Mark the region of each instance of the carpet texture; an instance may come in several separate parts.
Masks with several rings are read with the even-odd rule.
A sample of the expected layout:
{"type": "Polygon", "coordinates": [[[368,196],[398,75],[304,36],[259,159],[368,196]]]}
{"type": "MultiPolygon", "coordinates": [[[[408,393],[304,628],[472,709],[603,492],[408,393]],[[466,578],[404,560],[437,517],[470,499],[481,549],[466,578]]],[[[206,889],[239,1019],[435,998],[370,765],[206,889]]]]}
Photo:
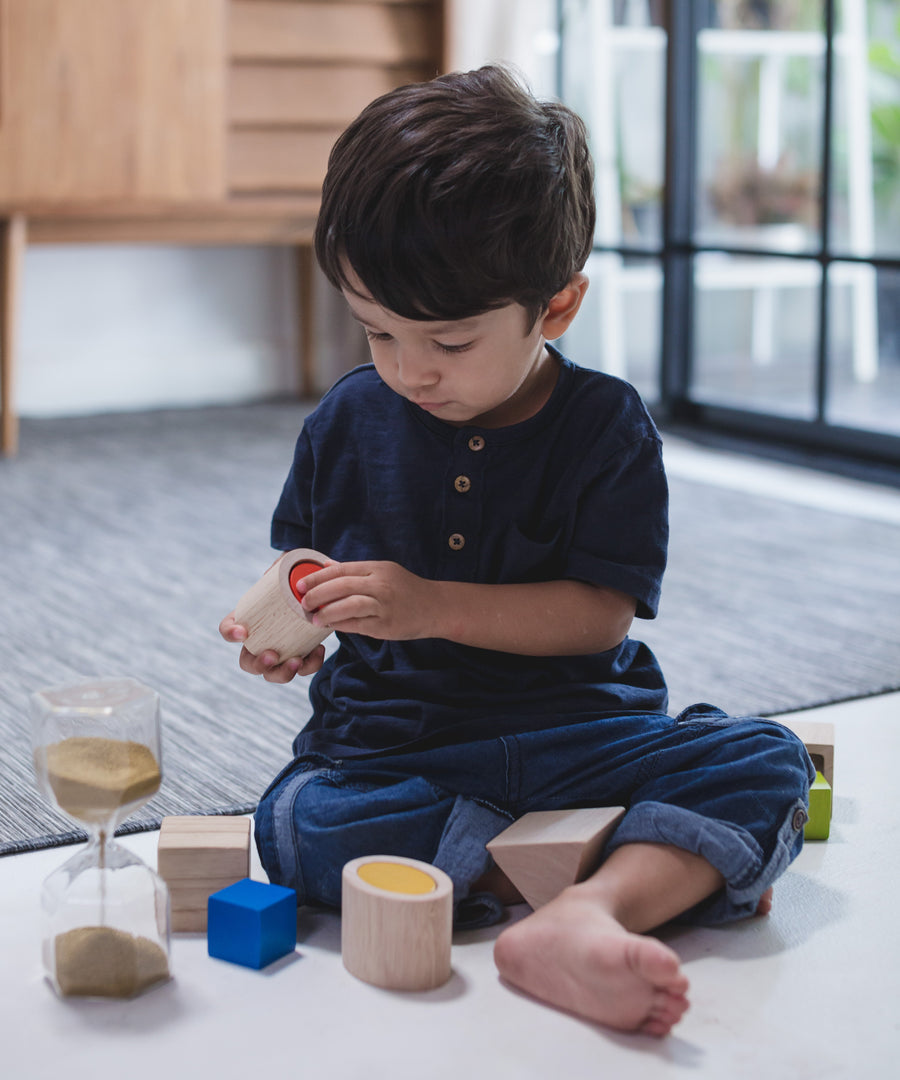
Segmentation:
{"type": "MultiPolygon", "coordinates": [[[[163,784],[158,794],[129,821],[123,832],[152,827],[166,814],[250,812],[268,782],[289,758],[291,741],[309,714],[305,685],[272,686],[237,669],[237,649],[218,638],[217,623],[269,563],[268,521],[288,467],[304,409],[294,402],[237,407],[24,422],[20,457],[0,464],[0,855],[80,840],[84,835],[69,819],[51,810],[34,786],[27,700],[33,691],[84,676],[132,675],[161,693],[163,718],[163,784]]],[[[670,684],[670,712],[696,701],[709,701],[735,714],[769,714],[900,688],[900,528],[672,478],[670,561],[659,619],[635,624],[633,633],[655,649],[670,684]]]]}

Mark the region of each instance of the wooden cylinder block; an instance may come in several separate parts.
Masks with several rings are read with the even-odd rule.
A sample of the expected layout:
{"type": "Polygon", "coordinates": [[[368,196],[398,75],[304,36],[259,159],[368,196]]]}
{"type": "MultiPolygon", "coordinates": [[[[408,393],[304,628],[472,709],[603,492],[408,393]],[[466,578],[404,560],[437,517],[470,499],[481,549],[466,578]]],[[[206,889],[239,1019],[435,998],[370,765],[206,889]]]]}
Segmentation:
{"type": "Polygon", "coordinates": [[[304,657],[329,636],[331,629],[313,626],[293,587],[298,578],[330,564],[333,560],[312,549],[295,549],[284,554],[243,596],[235,607],[234,616],[236,622],[247,629],[248,635],[243,644],[251,653],[258,655],[267,650],[275,650],[281,662],[295,656],[304,657]]]}
{"type": "Polygon", "coordinates": [[[376,855],[355,859],[344,865],[342,885],[342,957],[345,968],[359,979],[386,989],[421,991],[440,987],[450,978],[453,907],[453,887],[450,878],[442,871],[426,863],[401,857],[376,855]]]}

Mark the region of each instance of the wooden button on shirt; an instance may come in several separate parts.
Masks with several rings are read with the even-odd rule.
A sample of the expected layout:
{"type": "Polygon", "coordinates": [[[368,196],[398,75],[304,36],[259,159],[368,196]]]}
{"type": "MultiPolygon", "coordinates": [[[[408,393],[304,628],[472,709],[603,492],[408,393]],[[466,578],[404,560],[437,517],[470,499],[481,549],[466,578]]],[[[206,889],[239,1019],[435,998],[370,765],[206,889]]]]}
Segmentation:
{"type": "Polygon", "coordinates": [[[450,547],[455,550],[461,550],[465,545],[465,539],[463,535],[459,533],[454,533],[449,537],[448,542],[450,547]]]}
{"type": "Polygon", "coordinates": [[[482,450],[485,445],[485,440],[482,436],[476,435],[467,440],[469,449],[476,452],[482,450]]]}
{"type": "Polygon", "coordinates": [[[454,486],[457,491],[461,493],[465,493],[469,491],[472,485],[470,478],[464,475],[459,475],[454,482],[454,486]]]}

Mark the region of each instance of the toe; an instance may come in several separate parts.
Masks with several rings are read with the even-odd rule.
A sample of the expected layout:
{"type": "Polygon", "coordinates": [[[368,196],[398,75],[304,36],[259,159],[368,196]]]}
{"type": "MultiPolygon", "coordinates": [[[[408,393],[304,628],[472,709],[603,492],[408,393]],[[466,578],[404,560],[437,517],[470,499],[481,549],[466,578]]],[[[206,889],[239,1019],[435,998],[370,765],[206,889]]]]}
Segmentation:
{"type": "Polygon", "coordinates": [[[681,972],[680,959],[674,951],[661,942],[647,938],[634,936],[630,941],[627,955],[628,963],[632,971],[653,986],[672,994],[684,994],[688,988],[688,979],[681,972]]]}
{"type": "Polygon", "coordinates": [[[769,887],[761,896],[756,909],[756,915],[761,916],[766,916],[771,912],[773,904],[773,888],[769,887]]]}
{"type": "Polygon", "coordinates": [[[664,1036],[678,1023],[689,1007],[689,1003],[685,997],[660,994],[654,1003],[647,1017],[639,1029],[643,1033],[656,1036],[664,1036]]]}
{"type": "Polygon", "coordinates": [[[638,1029],[640,1033],[659,1038],[665,1037],[671,1030],[673,1026],[673,1022],[668,1022],[661,1018],[649,1019],[638,1029]]]}

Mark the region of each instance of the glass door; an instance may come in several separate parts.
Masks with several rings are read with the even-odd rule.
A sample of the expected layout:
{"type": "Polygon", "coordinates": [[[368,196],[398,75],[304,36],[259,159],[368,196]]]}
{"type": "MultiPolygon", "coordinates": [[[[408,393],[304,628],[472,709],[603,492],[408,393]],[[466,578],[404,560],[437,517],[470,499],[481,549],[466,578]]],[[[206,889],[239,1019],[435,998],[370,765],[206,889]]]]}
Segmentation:
{"type": "Polygon", "coordinates": [[[586,313],[565,344],[573,359],[629,378],[660,417],[900,462],[900,6],[890,0],[560,0],[560,94],[588,121],[597,168],[598,224],[586,313]]]}

